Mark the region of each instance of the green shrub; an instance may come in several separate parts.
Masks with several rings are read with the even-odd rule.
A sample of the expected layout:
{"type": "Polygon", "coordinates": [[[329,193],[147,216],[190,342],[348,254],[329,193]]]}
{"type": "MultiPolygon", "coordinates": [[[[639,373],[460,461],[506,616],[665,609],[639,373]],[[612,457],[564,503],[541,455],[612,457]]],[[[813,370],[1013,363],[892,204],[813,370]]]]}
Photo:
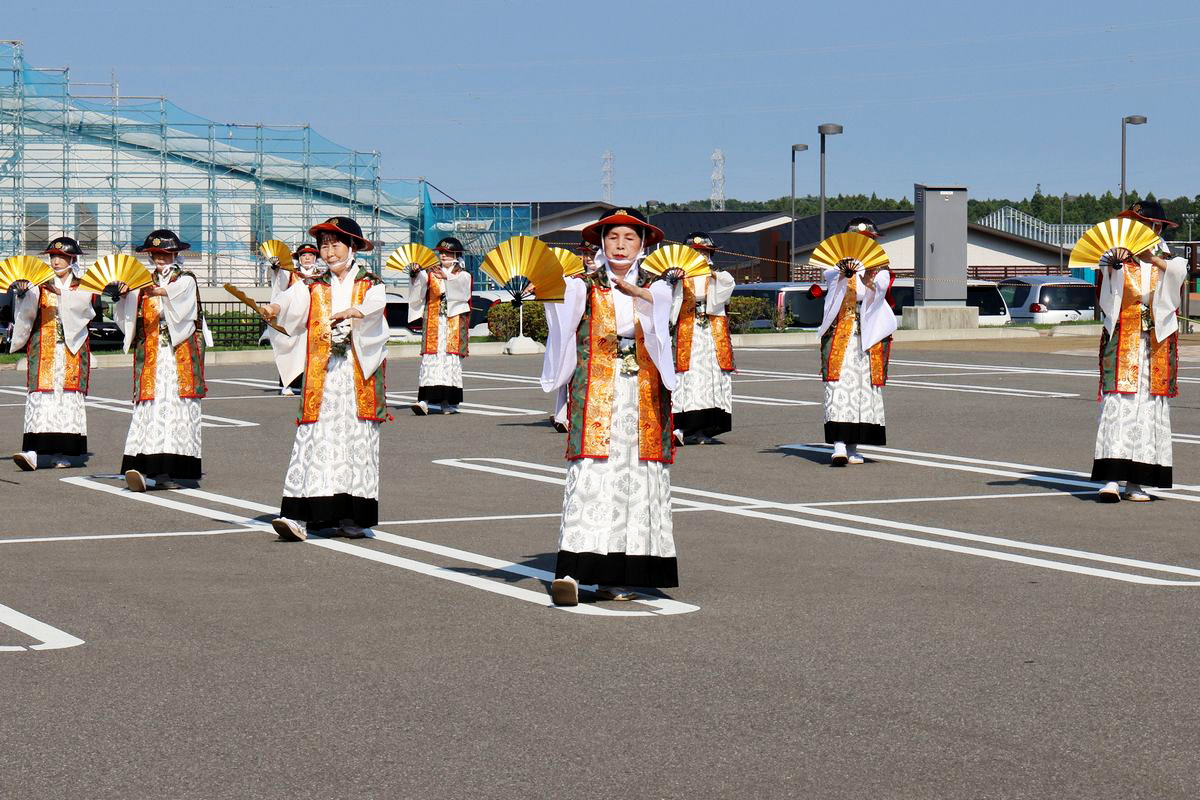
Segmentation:
{"type": "Polygon", "coordinates": [[[727,302],[726,311],[733,331],[737,333],[745,333],[749,328],[752,321],[763,319],[769,319],[772,311],[766,298],[747,296],[734,296],[727,302]]]}
{"type": "MultiPolygon", "coordinates": [[[[489,308],[488,317],[488,327],[491,335],[495,340],[505,341],[518,335],[519,326],[518,311],[509,301],[503,301],[489,308]]],[[[523,330],[525,335],[543,344],[549,338],[544,305],[538,302],[526,302],[522,304],[523,312],[523,330]]]]}

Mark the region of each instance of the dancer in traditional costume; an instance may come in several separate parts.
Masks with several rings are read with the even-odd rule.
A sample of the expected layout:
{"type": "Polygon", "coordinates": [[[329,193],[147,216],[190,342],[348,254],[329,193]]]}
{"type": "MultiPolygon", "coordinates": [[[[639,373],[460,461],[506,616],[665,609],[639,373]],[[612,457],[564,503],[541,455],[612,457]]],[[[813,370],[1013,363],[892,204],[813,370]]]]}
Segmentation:
{"type": "MultiPolygon", "coordinates": [[[[675,328],[675,360],[676,386],[672,396],[676,444],[720,444],[716,437],[732,429],[732,375],[735,360],[725,311],[736,282],[727,272],[714,270],[711,275],[687,279],[674,274],[665,276],[674,284],[672,324],[675,328]]],[[[695,232],[688,235],[683,243],[705,255],[712,268],[715,245],[706,232],[695,232]]]]}
{"type": "Polygon", "coordinates": [[[462,359],[468,356],[472,286],[472,279],[463,259],[464,246],[456,237],[445,237],[435,247],[441,259],[441,265],[427,269],[411,268],[408,296],[409,322],[424,317],[421,360],[418,379],[419,384],[418,401],[410,407],[417,416],[427,416],[430,405],[436,405],[442,413],[457,413],[463,396],[462,359]]]}
{"type": "MultiPolygon", "coordinates": [[[[298,281],[309,283],[328,269],[319,259],[319,250],[312,242],[304,242],[292,254],[295,271],[283,270],[276,259],[271,258],[271,268],[274,272],[271,300],[275,301],[279,294],[298,281]]],[[[280,395],[291,396],[301,388],[302,375],[286,386],[281,383],[280,395]]],[[[276,332],[268,327],[263,336],[269,342],[276,332]]]]}
{"type": "Polygon", "coordinates": [[[629,600],[636,596],[622,587],[672,587],[678,584],[670,502],[670,465],[674,458],[670,394],[675,382],[669,330],[671,287],[640,273],[638,266],[646,248],[663,240],[663,233],[636,210],[607,211],[583,232],[585,239],[600,245],[596,272],[566,283],[564,302],[547,304],[547,314],[557,317],[547,346],[551,353],[545,364],[540,382],[547,393],[569,384],[570,422],[566,454],[568,467],[552,600],[561,605],[577,604],[579,584],[598,584],[601,599],[629,600]]]}
{"type": "MultiPolygon", "coordinates": [[[[1187,276],[1186,259],[1173,257],[1161,239],[1153,248],[1119,263],[1101,265],[1100,303],[1104,327],[1100,342],[1100,410],[1091,480],[1106,482],[1097,495],[1102,502],[1119,502],[1122,498],[1143,503],[1152,498],[1141,487],[1172,487],[1172,439],[1169,398],[1177,396],[1178,350],[1178,311],[1182,286],[1187,276]],[[1125,494],[1119,492],[1118,482],[1125,481],[1125,494]]],[[[1118,216],[1135,218],[1161,233],[1164,227],[1175,227],[1157,201],[1141,201],[1118,216]]]]}
{"type": "Polygon", "coordinates": [[[15,282],[14,325],[10,351],[15,352],[27,346],[28,357],[26,402],[21,450],[12,457],[21,470],[36,470],[39,465],[39,454],[50,457],[53,467],[68,467],[87,458],[87,432],[85,402],[90,376],[90,349],[88,339],[88,324],[94,318],[93,293],[78,288],[80,271],[78,261],[82,251],[76,240],[63,236],[54,239],[42,253],[49,256],[55,278],[41,286],[31,286],[25,281],[15,282]]]}
{"type": "MultiPolygon", "coordinates": [[[[569,423],[568,400],[568,385],[562,385],[555,394],[554,411],[551,417],[552,426],[556,432],[567,433],[569,423]]],[[[590,242],[583,241],[575,248],[583,262],[585,274],[594,272],[596,267],[595,258],[598,247],[590,242]]],[[[547,313],[546,317],[548,330],[555,324],[555,316],[547,313]]],[[[546,359],[551,355],[548,349],[544,358],[543,368],[546,368],[546,359]]],[[[577,278],[583,276],[572,276],[577,278]]]]}
{"type": "Polygon", "coordinates": [[[304,375],[300,418],[284,483],[280,514],[271,524],[282,539],[296,541],[307,538],[309,531],[332,529],[349,538],[367,537],[378,520],[379,474],[379,428],[386,415],[384,364],[389,330],[385,319],[386,293],[381,279],[356,263],[355,254],[374,249],[353,218],[334,217],[311,228],[329,271],[309,281],[297,281],[263,308],[265,316],[276,321],[288,334],[271,338],[281,379],[289,383],[297,376],[304,375]]]}
{"type": "MultiPolygon", "coordinates": [[[[821,342],[821,365],[824,384],[824,426],[826,442],[833,445],[832,464],[838,466],[865,463],[857,445],[886,445],[886,428],[882,388],[886,382],[892,335],[898,326],[887,296],[893,277],[887,268],[856,270],[851,264],[839,269],[824,270],[825,288],[823,292],[814,286],[813,296],[824,296],[824,313],[818,332],[821,342]]],[[[869,218],[860,217],[850,220],[844,232],[855,232],[873,238],[879,237],[875,225],[869,218]]]]}
{"type": "Polygon", "coordinates": [[[133,292],[119,285],[121,296],[114,309],[115,320],[124,334],[124,351],[134,348],[133,386],[134,407],[121,466],[129,490],[139,492],[152,488],[179,488],[178,480],[200,481],[202,473],[201,448],[201,400],[207,393],[204,377],[204,350],[212,344],[203,321],[196,276],[182,269],[182,253],[191,247],[169,229],[153,230],[135,251],[150,254],[155,284],[133,292]]]}

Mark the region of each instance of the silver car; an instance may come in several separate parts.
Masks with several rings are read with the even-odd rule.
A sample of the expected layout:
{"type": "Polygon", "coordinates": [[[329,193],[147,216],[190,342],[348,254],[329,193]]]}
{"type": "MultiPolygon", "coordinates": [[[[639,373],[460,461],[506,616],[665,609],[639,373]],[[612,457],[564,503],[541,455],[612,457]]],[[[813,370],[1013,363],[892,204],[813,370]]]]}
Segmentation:
{"type": "Polygon", "coordinates": [[[1042,324],[1058,324],[1094,318],[1096,294],[1095,288],[1091,283],[1074,277],[1059,275],[1017,276],[1000,280],[999,286],[1014,322],[1042,324]]]}

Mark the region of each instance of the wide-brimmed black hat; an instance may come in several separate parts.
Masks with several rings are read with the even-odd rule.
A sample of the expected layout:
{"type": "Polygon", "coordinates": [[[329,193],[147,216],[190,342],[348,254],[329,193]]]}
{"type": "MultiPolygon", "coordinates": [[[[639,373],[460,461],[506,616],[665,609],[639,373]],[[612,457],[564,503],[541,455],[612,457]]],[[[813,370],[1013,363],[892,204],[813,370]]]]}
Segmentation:
{"type": "Polygon", "coordinates": [[[855,217],[848,221],[843,232],[863,234],[871,238],[878,238],[879,234],[876,226],[871,218],[864,216],[855,217]]]}
{"type": "Polygon", "coordinates": [[[308,234],[319,239],[319,232],[329,232],[336,235],[354,249],[359,251],[366,252],[373,250],[374,246],[372,242],[364,237],[361,227],[356,221],[348,217],[336,216],[309,228],[308,234]]]}
{"type": "Polygon", "coordinates": [[[142,245],[134,249],[138,252],[144,252],[179,253],[190,249],[190,244],[181,241],[176,233],[168,229],[158,229],[151,232],[145,239],[142,245]]]}
{"type": "Polygon", "coordinates": [[[1170,228],[1177,228],[1179,224],[1169,220],[1161,203],[1155,200],[1142,200],[1135,203],[1127,209],[1119,213],[1117,217],[1136,219],[1145,223],[1158,223],[1170,228]]]}
{"type": "Polygon", "coordinates": [[[461,255],[465,249],[461,241],[455,237],[445,237],[437,243],[434,249],[438,252],[443,252],[461,255]]]}
{"type": "Polygon", "coordinates": [[[83,255],[83,252],[76,240],[70,237],[62,236],[54,239],[50,243],[42,252],[41,254],[58,255],[70,258],[83,255]]]}
{"type": "Polygon", "coordinates": [[[607,210],[602,211],[598,220],[584,228],[582,232],[583,241],[599,245],[606,229],[616,226],[627,226],[642,230],[643,247],[649,247],[659,243],[665,238],[662,230],[648,222],[645,215],[635,209],[620,208],[612,211],[607,210]]]}
{"type": "Polygon", "coordinates": [[[598,245],[594,243],[586,241],[581,241],[575,248],[578,253],[583,254],[595,254],[598,250],[598,245]]]}
{"type": "Polygon", "coordinates": [[[688,234],[683,243],[689,247],[702,252],[712,252],[716,250],[714,242],[708,233],[701,231],[696,231],[688,234]]]}
{"type": "Polygon", "coordinates": [[[316,245],[310,242],[304,242],[295,249],[292,254],[293,259],[298,259],[302,254],[309,253],[319,256],[319,250],[316,245]]]}

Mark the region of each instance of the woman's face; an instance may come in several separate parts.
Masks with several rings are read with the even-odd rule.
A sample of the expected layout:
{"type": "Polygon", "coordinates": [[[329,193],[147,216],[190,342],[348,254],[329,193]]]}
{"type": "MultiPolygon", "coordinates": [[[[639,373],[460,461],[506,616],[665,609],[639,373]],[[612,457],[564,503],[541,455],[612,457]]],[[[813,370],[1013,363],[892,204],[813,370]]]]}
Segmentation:
{"type": "Polygon", "coordinates": [[[50,264],[55,272],[61,275],[71,269],[71,261],[67,257],[55,254],[50,257],[50,264]]]}
{"type": "Polygon", "coordinates": [[[455,253],[443,251],[438,251],[440,262],[443,269],[450,269],[456,266],[457,258],[457,254],[455,253]]]}
{"type": "Polygon", "coordinates": [[[325,263],[331,265],[340,263],[348,260],[351,250],[349,246],[330,233],[322,233],[319,247],[321,258],[325,263]]]}
{"type": "Polygon", "coordinates": [[[316,264],[317,256],[310,252],[305,252],[300,255],[298,259],[299,264],[306,267],[310,267],[316,264]]]}
{"type": "Polygon", "coordinates": [[[638,230],[629,226],[619,225],[610,229],[605,233],[603,241],[604,252],[609,263],[614,267],[614,271],[624,273],[632,264],[633,260],[641,249],[642,239],[638,230]]]}
{"type": "Polygon", "coordinates": [[[158,252],[151,252],[151,257],[152,261],[157,268],[161,269],[174,263],[174,253],[158,252]]]}

